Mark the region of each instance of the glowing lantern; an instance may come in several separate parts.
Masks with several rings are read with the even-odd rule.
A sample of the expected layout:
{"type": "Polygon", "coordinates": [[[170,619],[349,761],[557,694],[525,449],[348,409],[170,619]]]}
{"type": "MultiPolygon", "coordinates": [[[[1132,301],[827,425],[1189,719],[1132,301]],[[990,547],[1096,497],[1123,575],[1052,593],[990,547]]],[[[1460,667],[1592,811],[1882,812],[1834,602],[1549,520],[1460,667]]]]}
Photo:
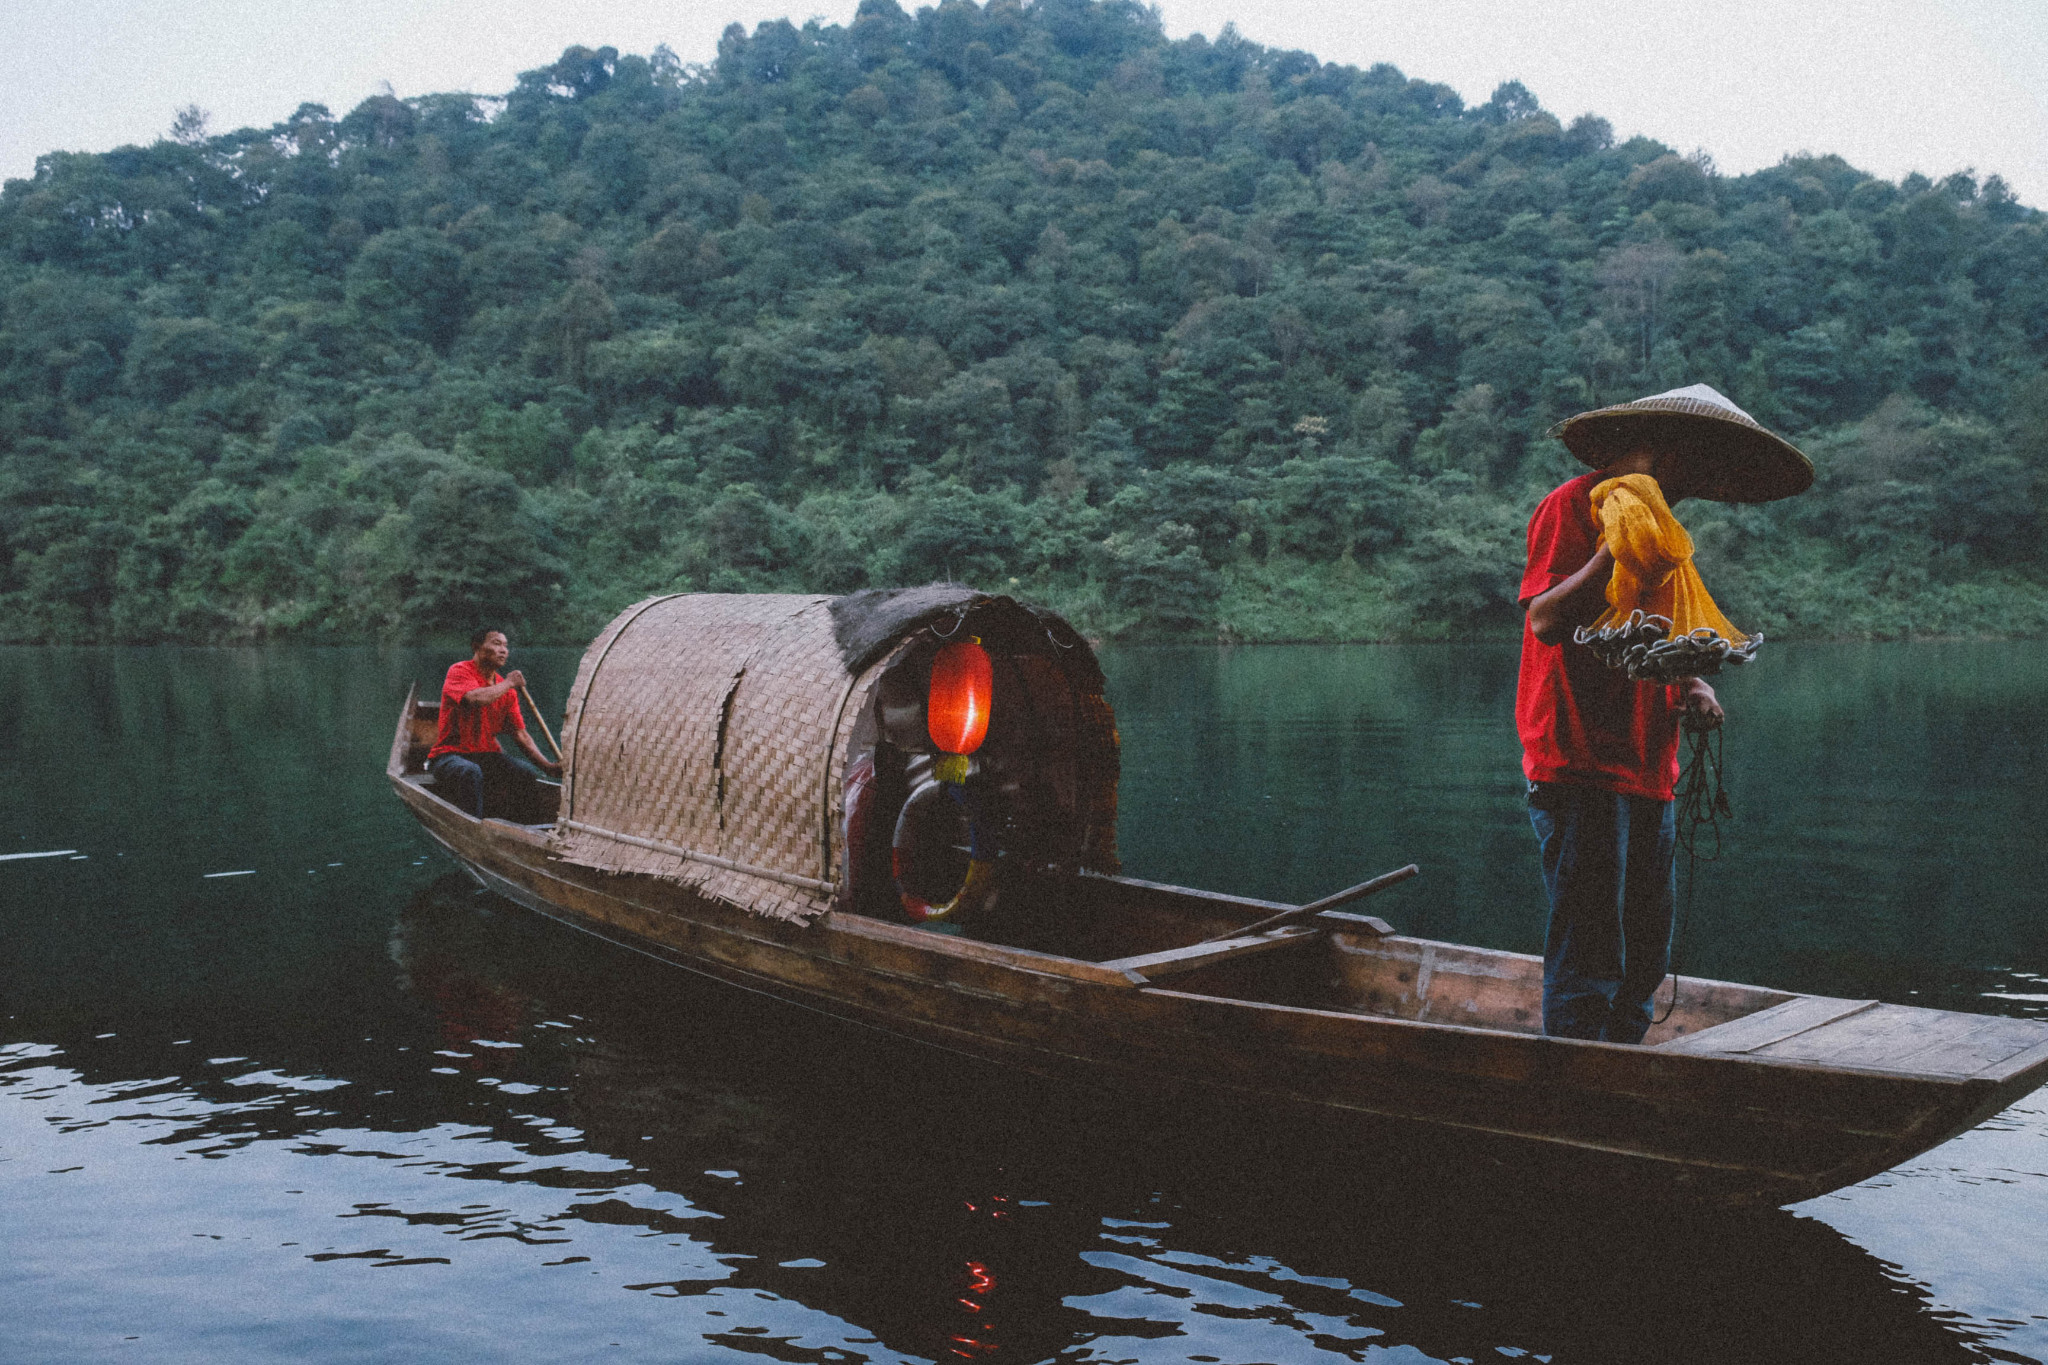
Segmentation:
{"type": "Polygon", "coordinates": [[[992,702],[993,678],[991,659],[977,640],[947,644],[937,653],[932,668],[927,712],[929,736],[942,751],[955,755],[970,755],[978,749],[986,736],[992,702]]]}

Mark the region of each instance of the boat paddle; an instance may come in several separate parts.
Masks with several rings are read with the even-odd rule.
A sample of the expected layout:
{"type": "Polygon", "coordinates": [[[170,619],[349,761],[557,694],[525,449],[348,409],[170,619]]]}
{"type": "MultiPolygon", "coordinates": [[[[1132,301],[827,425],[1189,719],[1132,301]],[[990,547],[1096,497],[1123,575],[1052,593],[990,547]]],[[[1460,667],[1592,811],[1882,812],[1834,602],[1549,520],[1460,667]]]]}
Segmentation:
{"type": "Polygon", "coordinates": [[[1311,919],[1321,913],[1366,897],[1418,875],[1419,866],[1410,864],[1314,902],[1279,913],[1246,926],[1225,931],[1200,941],[1204,943],[1251,936],[1311,919]]]}
{"type": "Polygon", "coordinates": [[[522,682],[518,690],[520,695],[531,710],[558,764],[564,763],[563,755],[551,731],[547,725],[541,710],[528,690],[522,682]]]}

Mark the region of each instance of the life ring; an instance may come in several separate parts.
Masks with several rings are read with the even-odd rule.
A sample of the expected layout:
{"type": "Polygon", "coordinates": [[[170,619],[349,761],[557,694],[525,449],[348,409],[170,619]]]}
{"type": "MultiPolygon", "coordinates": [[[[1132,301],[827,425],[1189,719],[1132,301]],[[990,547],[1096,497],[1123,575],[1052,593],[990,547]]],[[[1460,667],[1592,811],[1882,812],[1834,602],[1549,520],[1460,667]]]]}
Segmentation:
{"type": "Polygon", "coordinates": [[[929,779],[910,794],[897,818],[891,849],[892,871],[902,907],[914,923],[965,917],[987,905],[995,889],[995,851],[985,840],[974,797],[964,786],[929,779]],[[936,904],[917,895],[907,888],[913,855],[909,847],[913,830],[924,809],[938,801],[952,801],[965,808],[969,837],[969,864],[961,884],[949,900],[936,904]]]}

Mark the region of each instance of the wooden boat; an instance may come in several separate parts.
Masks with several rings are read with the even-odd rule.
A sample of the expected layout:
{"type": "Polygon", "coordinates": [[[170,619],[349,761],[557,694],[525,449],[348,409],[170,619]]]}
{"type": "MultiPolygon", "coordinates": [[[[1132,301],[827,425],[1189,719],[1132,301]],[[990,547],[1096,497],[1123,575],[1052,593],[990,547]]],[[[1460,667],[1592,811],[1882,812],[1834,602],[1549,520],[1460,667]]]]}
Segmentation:
{"type": "MultiPolygon", "coordinates": [[[[1563,1178],[1729,1204],[1787,1204],[1869,1177],[1970,1128],[2048,1080],[2048,1024],[1685,979],[1675,1010],[1639,1047],[1542,1037],[1539,957],[1397,935],[1377,918],[1335,910],[1278,930],[1238,932],[1289,907],[1119,876],[1114,847],[1116,734],[1092,651],[1064,622],[1004,598],[938,587],[847,598],[699,595],[651,599],[621,613],[585,653],[565,712],[560,807],[476,819],[438,797],[422,767],[438,703],[407,695],[389,756],[388,779],[426,831],[485,887],[539,913],[710,977],[985,1061],[1227,1101],[1488,1154],[1563,1178]],[[986,790],[999,870],[995,892],[960,925],[907,923],[891,857],[897,810],[933,777],[923,702],[937,651],[970,636],[993,658],[994,706],[969,786],[986,790]]],[[[957,879],[959,851],[942,835],[933,867],[923,875],[957,879]]]]}

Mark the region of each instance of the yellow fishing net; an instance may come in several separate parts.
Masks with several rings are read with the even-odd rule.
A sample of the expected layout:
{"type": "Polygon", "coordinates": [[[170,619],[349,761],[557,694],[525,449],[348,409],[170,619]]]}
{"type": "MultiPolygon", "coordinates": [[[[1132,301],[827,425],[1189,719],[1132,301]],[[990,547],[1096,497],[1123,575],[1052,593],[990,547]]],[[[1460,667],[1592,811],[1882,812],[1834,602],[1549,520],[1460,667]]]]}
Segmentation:
{"type": "Polygon", "coordinates": [[[1593,649],[1609,665],[1625,669],[1632,679],[1663,682],[1718,673],[1724,665],[1750,663],[1763,637],[1739,632],[1718,609],[1692,562],[1693,541],[1671,511],[1656,480],[1647,474],[1631,474],[1603,481],[1591,491],[1591,504],[1615,563],[1606,594],[1609,608],[1592,626],[1575,632],[1576,641],[1593,649]]]}

